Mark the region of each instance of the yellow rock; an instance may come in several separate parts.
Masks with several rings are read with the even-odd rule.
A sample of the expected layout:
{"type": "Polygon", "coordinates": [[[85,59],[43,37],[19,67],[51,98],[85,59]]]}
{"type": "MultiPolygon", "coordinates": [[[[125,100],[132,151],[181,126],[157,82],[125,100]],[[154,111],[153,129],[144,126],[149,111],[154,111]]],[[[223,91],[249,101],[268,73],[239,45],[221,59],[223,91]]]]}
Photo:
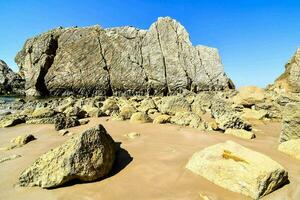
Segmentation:
{"type": "Polygon", "coordinates": [[[225,132],[225,134],[229,134],[232,135],[245,139],[253,139],[255,138],[255,134],[250,131],[242,130],[244,129],[226,129],[225,132]]]}
{"type": "Polygon", "coordinates": [[[247,108],[243,110],[244,114],[243,112],[242,117],[244,119],[251,119],[260,120],[264,118],[267,114],[267,111],[263,110],[259,110],[247,109],[247,108]]]}
{"type": "Polygon", "coordinates": [[[161,115],[156,116],[153,121],[154,124],[160,124],[169,123],[170,122],[170,118],[172,118],[168,115],[164,114],[159,114],[161,115]]]}
{"type": "Polygon", "coordinates": [[[267,156],[244,147],[232,141],[227,141],[224,143],[220,143],[206,148],[198,152],[194,153],[185,167],[194,173],[201,176],[218,185],[231,191],[243,194],[252,198],[257,199],[270,193],[286,183],[288,179],[288,174],[282,166],[267,156]]]}
{"type": "Polygon", "coordinates": [[[141,112],[137,112],[133,114],[132,115],[130,119],[130,122],[135,123],[146,123],[151,121],[151,118],[145,113],[141,112]]]}
{"type": "Polygon", "coordinates": [[[300,139],[293,139],[282,143],[278,146],[278,150],[287,154],[295,158],[300,160],[300,139]]]}

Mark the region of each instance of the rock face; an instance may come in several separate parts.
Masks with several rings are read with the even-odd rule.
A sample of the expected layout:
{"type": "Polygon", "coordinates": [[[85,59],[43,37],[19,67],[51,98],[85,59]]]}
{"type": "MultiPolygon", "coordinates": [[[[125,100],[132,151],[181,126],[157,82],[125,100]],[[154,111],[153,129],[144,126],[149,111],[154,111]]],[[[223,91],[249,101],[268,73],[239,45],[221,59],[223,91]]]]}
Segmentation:
{"type": "Polygon", "coordinates": [[[288,178],[288,174],[281,165],[264,155],[246,148],[238,144],[228,140],[227,142],[214,145],[206,148],[194,154],[186,165],[186,168],[197,174],[202,176],[216,184],[227,189],[252,197],[254,199],[258,199],[261,197],[270,193],[287,182],[288,178]]]}
{"type": "Polygon", "coordinates": [[[15,59],[20,68],[20,72],[26,81],[26,94],[39,96],[48,94],[55,95],[68,95],[72,94],[89,95],[119,95],[160,94],[164,95],[178,93],[185,89],[197,92],[205,90],[220,90],[233,86],[224,72],[217,49],[203,46],[192,46],[187,32],[181,24],[168,17],[158,19],[148,30],[140,30],[130,26],[116,28],[104,29],[99,26],[80,28],[57,28],[27,40],[23,48],[17,55],[15,59]]]}
{"type": "Polygon", "coordinates": [[[85,182],[92,181],[105,176],[109,173],[113,165],[115,158],[115,144],[113,140],[102,125],[99,125],[94,128],[92,128],[70,139],[60,146],[46,153],[36,160],[29,168],[22,172],[19,179],[19,184],[22,186],[39,186],[45,188],[50,188],[57,187],[71,180],[75,179],[80,180],[85,182]]]}
{"type": "Polygon", "coordinates": [[[12,71],[7,65],[4,61],[0,60],[0,94],[23,94],[24,92],[24,85],[25,83],[23,79],[17,74],[12,71]]]}
{"type": "Polygon", "coordinates": [[[282,126],[282,130],[280,136],[280,142],[289,141],[287,140],[295,139],[299,139],[300,137],[300,103],[288,103],[284,108],[283,113],[282,126]]]}
{"type": "Polygon", "coordinates": [[[299,47],[293,56],[290,60],[285,66],[285,71],[280,77],[276,79],[274,84],[269,86],[269,89],[277,91],[288,92],[292,92],[299,93],[300,91],[300,80],[299,82],[300,74],[300,49],[299,47]]]}

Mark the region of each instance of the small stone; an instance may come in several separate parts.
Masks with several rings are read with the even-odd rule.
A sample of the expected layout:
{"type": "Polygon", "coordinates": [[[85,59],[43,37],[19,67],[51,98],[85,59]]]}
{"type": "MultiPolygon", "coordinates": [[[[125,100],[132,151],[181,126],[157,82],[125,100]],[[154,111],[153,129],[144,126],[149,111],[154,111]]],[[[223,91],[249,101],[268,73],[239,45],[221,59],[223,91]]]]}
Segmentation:
{"type": "Polygon", "coordinates": [[[26,135],[22,135],[15,138],[11,140],[11,143],[13,143],[17,145],[24,145],[34,140],[36,140],[36,138],[31,134],[24,134],[26,135]]]}
{"type": "Polygon", "coordinates": [[[80,119],[78,120],[80,125],[84,125],[89,123],[91,121],[88,119],[80,119]]]}
{"type": "Polygon", "coordinates": [[[140,133],[134,132],[130,132],[132,133],[125,134],[125,137],[128,137],[130,139],[134,139],[140,136],[140,133]]]}
{"type": "Polygon", "coordinates": [[[58,131],[59,135],[62,135],[63,136],[68,134],[70,132],[67,130],[63,129],[58,131]]]}

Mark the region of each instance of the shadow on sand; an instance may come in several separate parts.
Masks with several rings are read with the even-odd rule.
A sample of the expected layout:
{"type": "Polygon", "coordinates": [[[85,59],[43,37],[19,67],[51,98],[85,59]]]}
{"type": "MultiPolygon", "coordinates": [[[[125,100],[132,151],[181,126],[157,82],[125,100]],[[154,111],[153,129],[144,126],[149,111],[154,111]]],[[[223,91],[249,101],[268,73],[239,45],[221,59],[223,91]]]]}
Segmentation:
{"type": "Polygon", "coordinates": [[[121,148],[121,142],[116,142],[116,147],[117,149],[115,161],[113,167],[108,175],[106,176],[90,182],[83,182],[77,179],[73,180],[70,181],[60,186],[55,188],[50,188],[53,189],[67,187],[72,186],[78,184],[85,184],[97,182],[113,176],[117,174],[127,166],[133,159],[127,150],[121,148]]]}

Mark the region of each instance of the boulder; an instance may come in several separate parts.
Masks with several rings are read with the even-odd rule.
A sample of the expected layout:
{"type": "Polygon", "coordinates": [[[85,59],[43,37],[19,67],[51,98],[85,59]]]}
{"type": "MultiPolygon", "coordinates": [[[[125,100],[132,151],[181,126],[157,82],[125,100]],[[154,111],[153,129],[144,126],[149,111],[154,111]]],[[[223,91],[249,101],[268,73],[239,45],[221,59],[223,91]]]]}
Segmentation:
{"type": "Polygon", "coordinates": [[[25,116],[16,114],[10,114],[12,115],[8,115],[4,117],[0,120],[0,128],[4,128],[13,126],[23,123],[25,123],[25,116]]]}
{"type": "Polygon", "coordinates": [[[164,114],[174,115],[178,112],[188,112],[191,110],[190,105],[187,100],[183,97],[179,96],[171,96],[167,97],[163,97],[160,102],[158,106],[159,111],[164,114]]]}
{"type": "Polygon", "coordinates": [[[243,114],[241,116],[242,118],[248,120],[246,119],[255,120],[261,120],[265,117],[267,116],[268,112],[267,110],[257,110],[245,108],[244,110],[243,108],[243,114]]]}
{"type": "Polygon", "coordinates": [[[25,82],[21,77],[21,76],[12,71],[3,60],[0,60],[0,94],[12,95],[13,94],[22,95],[24,94],[24,90],[25,82]]]}
{"type": "Polygon", "coordinates": [[[197,113],[195,114],[201,115],[205,114],[210,108],[212,104],[212,100],[214,99],[215,94],[211,92],[202,92],[198,94],[197,94],[194,99],[192,104],[191,107],[192,112],[197,113]]]}
{"type": "Polygon", "coordinates": [[[292,139],[288,141],[284,142],[283,142],[278,146],[278,150],[287,154],[295,158],[300,160],[300,138],[298,139],[292,139]]]}
{"type": "Polygon", "coordinates": [[[194,128],[202,127],[203,124],[201,119],[198,115],[191,112],[178,112],[174,115],[176,116],[171,117],[171,123],[176,124],[182,126],[186,126],[194,128]]]}
{"type": "Polygon", "coordinates": [[[125,120],[130,119],[134,112],[135,114],[137,111],[137,110],[134,106],[130,105],[125,105],[121,107],[120,110],[120,111],[118,115],[122,120],[125,120]]]}
{"type": "Polygon", "coordinates": [[[241,119],[240,115],[232,108],[230,103],[229,103],[224,100],[220,99],[217,99],[213,101],[211,109],[211,113],[213,117],[216,121],[218,125],[218,126],[221,130],[225,130],[229,128],[240,129],[251,130],[251,125],[241,119]]]}
{"type": "Polygon", "coordinates": [[[118,102],[117,99],[113,98],[108,98],[103,102],[103,106],[101,108],[102,111],[108,115],[110,115],[115,112],[118,112],[119,110],[118,102]]]}
{"type": "Polygon", "coordinates": [[[287,140],[295,139],[299,139],[300,137],[300,103],[290,103],[285,106],[283,111],[282,128],[280,136],[280,142],[289,141],[287,140]]]}
{"type": "Polygon", "coordinates": [[[115,158],[115,144],[113,140],[102,125],[97,125],[97,126],[73,137],[58,147],[47,152],[40,157],[29,167],[22,172],[19,178],[19,186],[37,186],[45,188],[51,188],[60,186],[69,181],[76,179],[85,182],[93,181],[106,176],[111,171],[115,158]]]}
{"type": "Polygon", "coordinates": [[[57,115],[56,115],[54,119],[55,129],[55,130],[60,131],[58,130],[74,127],[80,125],[80,123],[77,118],[73,117],[67,117],[65,114],[61,113],[57,115]]]}
{"type": "Polygon", "coordinates": [[[288,182],[288,173],[281,165],[264,155],[244,147],[232,141],[226,141],[226,142],[210,146],[198,152],[194,153],[185,167],[194,173],[201,176],[218,185],[231,191],[243,194],[254,199],[258,199],[272,192],[283,185],[288,182]]]}
{"type": "Polygon", "coordinates": [[[232,135],[245,139],[254,139],[256,137],[255,134],[250,131],[248,131],[241,129],[226,129],[225,132],[225,134],[229,134],[232,135]]]}
{"type": "Polygon", "coordinates": [[[233,101],[237,104],[240,104],[248,107],[256,104],[264,102],[265,98],[265,91],[262,89],[255,86],[246,86],[240,88],[238,93],[237,95],[233,97],[233,101]]]}
{"type": "Polygon", "coordinates": [[[97,117],[106,116],[106,115],[100,108],[90,105],[85,105],[82,107],[82,111],[86,113],[88,113],[86,114],[90,117],[97,117]]]}
{"type": "Polygon", "coordinates": [[[183,26],[175,20],[168,17],[162,17],[150,26],[149,30],[141,30],[129,26],[105,29],[99,26],[62,28],[57,28],[27,40],[22,49],[17,55],[15,60],[20,69],[20,73],[26,81],[25,87],[27,95],[69,95],[76,94],[88,96],[97,95],[101,96],[142,95],[167,95],[181,92],[185,89],[196,92],[210,90],[221,90],[231,87],[231,82],[224,72],[220,57],[217,49],[204,46],[193,46],[189,39],[189,35],[183,26]]]}
{"type": "Polygon", "coordinates": [[[132,115],[130,119],[130,122],[135,123],[144,123],[151,122],[151,118],[145,113],[141,112],[137,112],[133,114],[132,115]]]}
{"type": "Polygon", "coordinates": [[[11,140],[11,143],[21,146],[26,144],[34,140],[36,140],[36,138],[31,134],[24,134],[26,135],[22,135],[15,138],[11,140]]]}
{"type": "Polygon", "coordinates": [[[156,116],[153,121],[154,124],[161,124],[170,123],[171,116],[164,114],[160,114],[156,116]]]}
{"type": "Polygon", "coordinates": [[[157,107],[153,99],[149,98],[146,98],[148,99],[144,99],[143,102],[142,100],[139,107],[138,108],[139,111],[147,113],[149,110],[156,109],[157,107]]]}

